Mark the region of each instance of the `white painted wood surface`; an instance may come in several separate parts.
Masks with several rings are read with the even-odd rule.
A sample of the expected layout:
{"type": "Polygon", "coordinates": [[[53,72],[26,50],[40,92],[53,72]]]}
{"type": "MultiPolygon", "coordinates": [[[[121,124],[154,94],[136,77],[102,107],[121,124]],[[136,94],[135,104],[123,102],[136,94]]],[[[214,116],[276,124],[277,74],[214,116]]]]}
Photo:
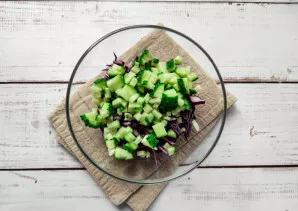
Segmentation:
{"type": "MultiPolygon", "coordinates": [[[[298,164],[298,126],[297,122],[298,116],[298,84],[227,84],[227,88],[238,98],[238,102],[229,111],[223,135],[214,151],[203,165],[212,166],[217,165],[221,166],[236,165],[285,165],[298,164]]],[[[0,89],[0,127],[1,133],[0,142],[1,146],[0,151],[0,169],[19,168],[50,168],[73,167],[80,167],[77,161],[70,156],[55,142],[55,132],[50,126],[46,117],[51,110],[58,104],[65,95],[67,85],[61,84],[1,84],[0,89]]]]}
{"type": "MultiPolygon", "coordinates": [[[[297,186],[298,182],[298,168],[258,168],[256,169],[248,168],[242,169],[197,169],[187,176],[170,183],[151,206],[149,210],[181,210],[194,211],[199,209],[206,211],[222,210],[235,211],[246,211],[250,210],[259,211],[267,210],[274,211],[296,210],[298,206],[297,186]]],[[[1,211],[15,210],[28,210],[33,211],[46,210],[62,210],[66,211],[81,210],[89,210],[87,211],[100,210],[111,211],[117,209],[97,186],[85,171],[14,171],[10,172],[0,172],[0,207],[1,211]]],[[[126,207],[122,206],[120,210],[130,210],[126,207]]]]}
{"type": "Polygon", "coordinates": [[[0,32],[0,81],[34,81],[38,80],[47,81],[67,81],[74,66],[81,55],[89,45],[102,36],[111,31],[124,26],[136,24],[154,24],[161,23],[185,33],[201,44],[210,54],[218,65],[224,78],[229,81],[257,81],[261,80],[272,81],[298,81],[298,21],[298,4],[235,4],[223,3],[167,2],[96,2],[58,1],[56,2],[0,2],[0,15],[1,19],[0,32]]]}

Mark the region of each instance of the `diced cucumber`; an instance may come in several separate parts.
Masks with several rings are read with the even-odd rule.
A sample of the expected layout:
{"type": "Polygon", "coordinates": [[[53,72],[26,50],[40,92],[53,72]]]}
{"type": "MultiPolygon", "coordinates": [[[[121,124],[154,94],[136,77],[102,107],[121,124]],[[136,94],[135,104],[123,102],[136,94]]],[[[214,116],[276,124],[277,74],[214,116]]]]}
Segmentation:
{"type": "Polygon", "coordinates": [[[128,133],[128,134],[124,136],[124,139],[128,142],[133,142],[136,138],[132,133],[128,133]]]}
{"type": "Polygon", "coordinates": [[[171,89],[163,92],[161,102],[159,108],[162,113],[164,113],[171,110],[175,109],[178,105],[178,97],[177,92],[173,89],[171,89]]]}
{"type": "Polygon", "coordinates": [[[120,108],[121,106],[125,108],[127,106],[128,102],[125,100],[123,99],[122,98],[120,104],[121,104],[120,108]]]}
{"type": "Polygon", "coordinates": [[[138,145],[142,140],[142,137],[140,135],[135,139],[134,143],[138,145]]]}
{"type": "Polygon", "coordinates": [[[138,145],[133,142],[129,143],[126,143],[123,147],[123,149],[129,151],[127,152],[132,152],[136,150],[138,147],[138,145]]]}
{"type": "Polygon", "coordinates": [[[143,151],[137,151],[137,156],[143,158],[145,158],[150,157],[150,153],[147,151],[141,150],[143,151]],[[149,153],[149,157],[148,155],[149,153]]]}
{"type": "Polygon", "coordinates": [[[112,97],[111,92],[109,88],[105,88],[104,91],[105,89],[105,98],[109,98],[108,99],[112,97]]]}
{"type": "Polygon", "coordinates": [[[91,92],[93,97],[97,98],[101,98],[102,96],[102,92],[103,92],[102,88],[98,87],[94,85],[94,86],[91,87],[91,92]]]}
{"type": "Polygon", "coordinates": [[[177,138],[177,135],[175,131],[171,129],[169,129],[168,132],[167,132],[169,137],[173,138],[177,138]]]}
{"type": "Polygon", "coordinates": [[[117,147],[116,147],[114,155],[115,159],[120,160],[132,160],[133,158],[133,154],[124,149],[117,147]]]}
{"type": "Polygon", "coordinates": [[[135,73],[130,71],[129,73],[125,73],[124,78],[124,82],[127,84],[131,83],[129,82],[137,75],[135,73]]]}
{"type": "Polygon", "coordinates": [[[176,73],[171,73],[169,80],[168,79],[167,83],[173,85],[177,83],[177,79],[180,78],[176,73]]]}
{"type": "Polygon", "coordinates": [[[137,92],[134,88],[129,85],[125,85],[122,89],[119,90],[118,89],[116,93],[127,101],[129,101],[130,97],[131,97],[135,94],[137,94],[137,92]]]}
{"type": "Polygon", "coordinates": [[[178,92],[179,91],[179,87],[178,83],[177,83],[173,85],[173,88],[178,92]]]}
{"type": "Polygon", "coordinates": [[[156,85],[152,93],[152,97],[157,97],[161,98],[162,96],[163,90],[164,92],[164,86],[166,86],[162,83],[161,83],[157,85],[156,85]]]}
{"type": "Polygon", "coordinates": [[[149,62],[153,58],[149,51],[146,49],[144,50],[143,50],[138,60],[139,64],[141,65],[145,65],[145,63],[149,62]]]}
{"type": "Polygon", "coordinates": [[[150,70],[151,72],[151,65],[149,63],[145,63],[144,68],[146,70],[150,70]]]}
{"type": "Polygon", "coordinates": [[[110,79],[107,81],[107,85],[110,89],[111,91],[115,91],[122,88],[125,85],[123,77],[120,75],[115,76],[114,78],[110,79]]]}
{"type": "Polygon", "coordinates": [[[169,72],[173,72],[175,70],[176,66],[174,60],[175,59],[173,59],[169,60],[166,64],[166,67],[169,72]]]}
{"type": "Polygon", "coordinates": [[[160,72],[167,73],[168,72],[166,66],[166,62],[159,62],[158,64],[158,68],[160,72]]]}
{"type": "Polygon", "coordinates": [[[193,89],[189,89],[190,93],[190,95],[198,93],[197,92],[197,91],[193,89]]]}
{"type": "Polygon", "coordinates": [[[167,143],[163,146],[165,148],[169,155],[170,156],[174,155],[176,151],[176,147],[174,146],[172,146],[167,143]]]}
{"type": "Polygon", "coordinates": [[[154,115],[152,113],[148,114],[145,118],[145,121],[149,124],[151,124],[152,123],[154,119],[154,115]]]}
{"type": "Polygon", "coordinates": [[[113,108],[111,103],[109,103],[105,102],[100,110],[100,116],[101,114],[102,118],[106,118],[107,117],[112,116],[113,112],[113,108]]]}
{"type": "Polygon", "coordinates": [[[108,149],[109,156],[113,156],[115,152],[115,149],[108,149]]]}
{"type": "Polygon", "coordinates": [[[154,72],[157,76],[159,73],[159,69],[155,67],[152,67],[151,70],[153,74],[154,72]]]}
{"type": "Polygon", "coordinates": [[[179,76],[183,78],[187,78],[188,77],[190,73],[190,69],[185,67],[177,67],[175,71],[179,76]]]}
{"type": "Polygon", "coordinates": [[[138,121],[140,121],[140,119],[142,116],[142,114],[140,113],[136,113],[133,117],[138,121]]]}
{"type": "Polygon", "coordinates": [[[145,103],[148,103],[150,99],[150,94],[148,92],[144,97],[145,103]]]}
{"type": "Polygon", "coordinates": [[[154,73],[152,72],[150,77],[148,81],[150,81],[148,82],[154,85],[157,81],[159,78],[156,73],[154,73]]]}
{"type": "Polygon", "coordinates": [[[154,109],[152,112],[152,113],[157,121],[158,120],[162,117],[162,114],[158,111],[154,109]]]}
{"type": "Polygon", "coordinates": [[[154,104],[151,106],[155,109],[158,109],[159,105],[160,104],[154,104]]]}
{"type": "Polygon", "coordinates": [[[144,112],[148,114],[154,109],[148,104],[146,104],[143,108],[144,112]]]}
{"type": "Polygon", "coordinates": [[[142,111],[143,108],[140,104],[136,103],[129,103],[128,106],[128,112],[136,113],[142,111]]]}
{"type": "Polygon", "coordinates": [[[132,115],[131,113],[124,113],[124,120],[127,121],[131,121],[133,116],[132,115]]]}
{"type": "Polygon", "coordinates": [[[184,100],[184,105],[183,106],[185,109],[190,111],[191,109],[191,105],[190,101],[186,98],[182,99],[184,100]]]}
{"type": "Polygon", "coordinates": [[[142,114],[139,121],[140,123],[141,124],[145,126],[148,126],[149,123],[146,121],[146,116],[147,118],[148,114],[144,112],[143,114],[142,112],[142,114]]]}
{"type": "Polygon", "coordinates": [[[175,64],[177,65],[181,64],[183,59],[182,56],[176,56],[174,60],[175,64]]]}
{"type": "Polygon", "coordinates": [[[160,74],[159,77],[160,82],[163,83],[168,83],[169,78],[170,80],[171,74],[169,73],[163,73],[165,74],[160,74]]]}
{"type": "Polygon", "coordinates": [[[141,142],[142,144],[150,148],[155,149],[156,149],[156,144],[157,146],[158,141],[153,134],[149,134],[151,135],[145,135],[141,142]]]}
{"type": "Polygon", "coordinates": [[[201,89],[201,86],[200,85],[196,85],[194,88],[194,91],[195,89],[198,93],[201,89]]]}
{"type": "Polygon", "coordinates": [[[195,73],[191,72],[187,77],[189,81],[195,81],[199,78],[195,73]]]}
{"type": "Polygon", "coordinates": [[[109,149],[115,149],[116,147],[116,145],[115,140],[111,139],[109,141],[108,139],[105,143],[106,147],[109,149]]]}
{"type": "Polygon", "coordinates": [[[101,79],[96,79],[98,80],[94,81],[95,86],[99,87],[99,88],[103,89],[107,87],[107,79],[105,78],[99,78],[101,79]]]}
{"type": "Polygon", "coordinates": [[[112,130],[112,129],[116,129],[120,128],[120,121],[118,120],[116,120],[110,123],[107,123],[107,127],[112,130]]]}
{"type": "Polygon", "coordinates": [[[112,101],[112,103],[113,107],[117,108],[121,105],[122,99],[120,98],[116,98],[116,99],[112,101]]]}
{"type": "Polygon", "coordinates": [[[115,76],[119,75],[123,75],[125,72],[125,67],[115,64],[113,64],[111,68],[108,70],[107,74],[112,77],[115,76]]]}
{"type": "Polygon", "coordinates": [[[135,66],[131,68],[131,72],[132,72],[136,74],[140,72],[140,68],[137,66],[135,66]]]}
{"type": "Polygon", "coordinates": [[[129,85],[133,87],[135,87],[137,83],[138,82],[136,78],[134,78],[130,81],[129,85]]]}
{"type": "Polygon", "coordinates": [[[152,66],[156,67],[157,65],[158,67],[159,61],[159,59],[155,58],[152,59],[152,64],[151,62],[152,66]]]}
{"type": "Polygon", "coordinates": [[[186,95],[190,95],[189,94],[188,82],[186,78],[179,78],[181,79],[177,79],[178,84],[180,92],[186,95]]]}
{"type": "Polygon", "coordinates": [[[161,98],[151,98],[150,100],[149,98],[149,103],[152,104],[160,104],[161,100],[161,98]]]}
{"type": "Polygon", "coordinates": [[[167,133],[165,129],[165,125],[161,123],[159,123],[152,126],[152,127],[155,133],[157,138],[161,138],[162,137],[167,136],[167,133]]]}
{"type": "Polygon", "coordinates": [[[145,91],[145,87],[141,85],[136,85],[136,90],[141,93],[143,94],[145,91]]]}
{"type": "Polygon", "coordinates": [[[117,137],[115,138],[122,139],[129,133],[131,133],[134,131],[129,127],[121,127],[117,132],[115,136],[117,137]]]}
{"type": "Polygon", "coordinates": [[[141,105],[142,106],[144,106],[145,102],[145,101],[144,97],[140,97],[137,99],[137,103],[141,105]]]}
{"type": "Polygon", "coordinates": [[[107,140],[112,140],[113,139],[113,135],[110,133],[109,133],[105,135],[104,139],[107,140]]]}
{"type": "Polygon", "coordinates": [[[129,102],[131,103],[135,102],[139,97],[141,95],[138,93],[137,93],[133,95],[129,98],[129,102]]]}
{"type": "Polygon", "coordinates": [[[101,103],[103,102],[103,99],[99,98],[93,98],[92,100],[95,105],[96,103],[96,105],[101,107],[101,103]]]}
{"type": "Polygon", "coordinates": [[[184,104],[184,100],[180,98],[178,98],[178,104],[179,106],[183,106],[184,104]]]}

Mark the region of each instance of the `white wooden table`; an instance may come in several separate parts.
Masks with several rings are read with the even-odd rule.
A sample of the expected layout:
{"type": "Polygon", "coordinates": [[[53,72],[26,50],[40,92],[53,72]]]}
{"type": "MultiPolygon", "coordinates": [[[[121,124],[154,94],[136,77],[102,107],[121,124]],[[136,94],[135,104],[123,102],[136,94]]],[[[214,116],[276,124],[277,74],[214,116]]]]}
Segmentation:
{"type": "MultiPolygon", "coordinates": [[[[198,2],[168,2],[164,1],[150,2],[112,2],[108,1],[96,2],[0,2],[0,210],[117,210],[91,179],[83,167],[55,141],[55,131],[50,126],[46,116],[65,95],[68,78],[77,60],[87,47],[104,34],[120,27],[135,24],[155,24],[161,22],[167,26],[184,32],[201,44],[215,60],[226,82],[226,86],[238,99],[237,104],[229,111],[225,129],[217,147],[202,166],[187,176],[170,183],[149,210],[222,210],[226,211],[251,210],[292,211],[298,208],[298,3],[290,0],[282,2],[275,0],[271,2],[245,3],[207,0],[198,2]]],[[[129,210],[126,206],[120,210],[129,210]]]]}

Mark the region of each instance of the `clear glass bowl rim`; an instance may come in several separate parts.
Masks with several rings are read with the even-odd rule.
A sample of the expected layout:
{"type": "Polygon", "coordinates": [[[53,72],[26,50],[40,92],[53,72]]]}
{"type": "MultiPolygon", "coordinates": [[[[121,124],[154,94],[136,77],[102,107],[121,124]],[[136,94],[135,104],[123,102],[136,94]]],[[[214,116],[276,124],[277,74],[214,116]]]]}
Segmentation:
{"type": "Polygon", "coordinates": [[[226,92],[223,79],[219,71],[217,66],[211,57],[204,48],[191,38],[184,34],[176,30],[164,26],[156,25],[147,25],[133,25],[120,28],[109,33],[105,35],[93,43],[83,54],[78,61],[73,70],[70,78],[68,84],[66,96],[66,116],[68,127],[72,137],[80,151],[88,160],[91,163],[97,168],[108,175],[115,178],[126,182],[143,185],[154,184],[158,184],[168,182],[176,179],[186,175],[196,168],[208,157],[215,147],[218,142],[223,130],[226,118],[227,108],[227,103],[226,92]],[[170,176],[162,179],[156,180],[158,179],[150,180],[133,180],[125,178],[120,177],[112,174],[99,166],[96,162],[92,160],[89,156],[84,150],[77,139],[74,133],[71,122],[69,106],[70,106],[71,88],[73,84],[73,80],[78,69],[81,63],[88,54],[95,47],[100,43],[106,39],[113,35],[124,31],[138,28],[144,28],[161,29],[181,36],[189,41],[199,48],[209,60],[213,66],[217,74],[223,94],[224,102],[223,108],[224,107],[220,128],[214,142],[203,158],[195,165],[188,170],[181,174],[174,176],[170,176]]]}

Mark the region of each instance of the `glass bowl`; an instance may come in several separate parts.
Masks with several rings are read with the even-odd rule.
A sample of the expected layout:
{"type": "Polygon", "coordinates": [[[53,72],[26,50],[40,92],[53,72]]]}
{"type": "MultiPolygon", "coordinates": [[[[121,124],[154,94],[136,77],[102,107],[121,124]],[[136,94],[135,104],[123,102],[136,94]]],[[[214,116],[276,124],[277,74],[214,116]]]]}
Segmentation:
{"type": "Polygon", "coordinates": [[[71,134],[78,148],[85,157],[97,168],[106,174],[124,181],[139,184],[154,184],[167,182],[187,174],[200,165],[205,160],[215,147],[221,135],[225,121],[227,106],[226,92],[222,78],[216,65],[205,49],[192,39],[186,35],[173,29],[157,25],[135,25],[122,28],[109,33],[96,41],[86,50],[77,63],[71,75],[68,85],[66,100],[66,114],[68,126],[71,134]],[[221,110],[210,132],[206,133],[206,136],[202,142],[198,143],[198,146],[191,149],[192,153],[185,158],[173,161],[176,155],[172,156],[161,163],[160,153],[156,153],[157,158],[160,162],[157,166],[152,155],[149,159],[137,158],[131,161],[120,161],[108,156],[108,151],[105,146],[100,129],[96,129],[86,128],[83,123],[79,118],[80,114],[91,111],[89,107],[79,104],[77,99],[84,101],[84,104],[92,105],[92,98],[89,92],[78,93],[76,92],[80,87],[85,86],[85,82],[95,78],[104,68],[114,60],[113,51],[119,56],[135,44],[145,36],[152,32],[152,30],[163,30],[182,47],[185,51],[189,53],[192,57],[205,71],[209,76],[217,82],[221,100],[221,110]],[[78,98],[73,98],[74,94],[78,98]]]}

